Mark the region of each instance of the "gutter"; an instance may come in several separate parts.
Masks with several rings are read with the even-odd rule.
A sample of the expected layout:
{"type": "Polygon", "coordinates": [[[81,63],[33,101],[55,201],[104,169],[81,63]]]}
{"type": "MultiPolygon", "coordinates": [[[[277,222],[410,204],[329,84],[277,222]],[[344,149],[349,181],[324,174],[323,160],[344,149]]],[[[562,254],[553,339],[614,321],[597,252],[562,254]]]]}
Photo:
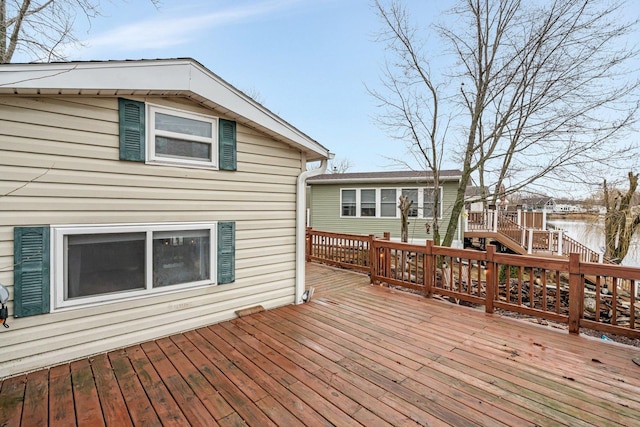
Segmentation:
{"type": "MultiPolygon", "coordinates": [[[[322,179],[314,180],[309,183],[313,185],[318,184],[345,184],[368,183],[405,183],[409,182],[416,183],[426,183],[433,182],[433,178],[426,179],[422,177],[391,177],[389,178],[348,178],[322,179]]],[[[441,182],[454,181],[458,181],[462,178],[459,176],[448,176],[440,179],[441,182]]]]}
{"type": "MultiPolygon", "coordinates": [[[[328,158],[322,159],[319,167],[315,169],[303,171],[298,177],[297,182],[296,207],[296,268],[295,291],[295,303],[300,305],[303,301],[302,296],[305,290],[306,280],[306,180],[311,177],[323,174],[327,171],[328,160],[334,158],[334,153],[328,153],[328,158]]],[[[303,162],[306,166],[306,157],[303,162]]]]}

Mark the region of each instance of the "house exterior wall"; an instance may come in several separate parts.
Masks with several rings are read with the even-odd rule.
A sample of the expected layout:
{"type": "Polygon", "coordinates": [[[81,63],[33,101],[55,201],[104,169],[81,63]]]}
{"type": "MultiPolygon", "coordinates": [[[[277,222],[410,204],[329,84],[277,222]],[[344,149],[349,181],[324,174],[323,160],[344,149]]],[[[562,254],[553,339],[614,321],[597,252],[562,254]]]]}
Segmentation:
{"type": "MultiPolygon", "coordinates": [[[[429,183],[419,183],[413,182],[357,184],[348,183],[312,184],[310,188],[310,226],[316,230],[366,235],[373,234],[381,238],[385,232],[390,232],[392,239],[400,240],[401,224],[400,216],[396,218],[364,217],[341,217],[340,212],[341,198],[341,189],[392,188],[421,188],[433,186],[429,183]]],[[[442,236],[445,231],[451,215],[451,208],[454,202],[457,189],[457,181],[446,181],[442,184],[442,217],[438,219],[442,236]]],[[[433,220],[429,218],[409,218],[409,240],[415,239],[417,241],[433,238],[433,229],[426,233],[425,223],[432,225],[433,220]]]]}
{"type": "MultiPolygon", "coordinates": [[[[154,165],[119,160],[118,101],[116,97],[47,96],[0,96],[0,282],[10,289],[8,329],[0,328],[3,352],[0,362],[0,378],[194,328],[235,317],[235,310],[259,304],[267,308],[293,303],[295,288],[295,255],[296,179],[302,170],[303,158],[301,152],[240,124],[237,128],[237,172],[154,165]],[[235,282],[81,308],[65,309],[46,314],[20,318],[13,318],[13,233],[16,226],[38,225],[187,222],[199,221],[236,221],[235,282]]],[[[130,97],[137,100],[225,118],[224,116],[184,99],[130,97]]]]}

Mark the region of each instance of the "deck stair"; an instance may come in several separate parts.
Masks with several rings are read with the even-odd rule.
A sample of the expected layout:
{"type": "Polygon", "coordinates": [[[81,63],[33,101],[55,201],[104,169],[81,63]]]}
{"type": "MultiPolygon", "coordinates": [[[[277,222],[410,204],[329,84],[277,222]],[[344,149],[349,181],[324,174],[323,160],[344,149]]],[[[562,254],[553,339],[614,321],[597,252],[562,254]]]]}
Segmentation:
{"type": "Polygon", "coordinates": [[[563,230],[546,230],[546,216],[544,212],[540,212],[540,218],[525,215],[521,212],[506,212],[495,210],[487,210],[480,212],[465,212],[465,238],[472,239],[480,239],[486,242],[494,241],[517,254],[534,254],[546,256],[568,257],[570,253],[579,253],[582,261],[588,262],[614,264],[612,261],[581,243],[565,234],[563,230]]]}

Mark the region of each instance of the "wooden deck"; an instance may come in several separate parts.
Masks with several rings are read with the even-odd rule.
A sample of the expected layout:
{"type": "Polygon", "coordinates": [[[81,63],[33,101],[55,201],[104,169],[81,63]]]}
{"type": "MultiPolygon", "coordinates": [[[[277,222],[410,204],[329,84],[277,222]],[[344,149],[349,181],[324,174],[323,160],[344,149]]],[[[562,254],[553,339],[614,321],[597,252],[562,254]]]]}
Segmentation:
{"type": "Polygon", "coordinates": [[[312,301],[304,305],[284,307],[16,377],[0,382],[0,426],[82,425],[86,426],[167,425],[216,425],[289,426],[356,425],[377,426],[424,425],[487,426],[562,425],[573,426],[640,425],[640,368],[630,358],[640,355],[640,348],[628,347],[496,315],[367,284],[368,277],[310,263],[307,271],[308,283],[317,289],[312,301]]]}

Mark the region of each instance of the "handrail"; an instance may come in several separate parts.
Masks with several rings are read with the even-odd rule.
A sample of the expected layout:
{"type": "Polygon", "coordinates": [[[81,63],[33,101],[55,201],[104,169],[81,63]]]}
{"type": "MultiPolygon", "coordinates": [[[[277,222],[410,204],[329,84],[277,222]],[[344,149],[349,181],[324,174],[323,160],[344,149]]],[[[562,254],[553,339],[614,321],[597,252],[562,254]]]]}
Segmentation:
{"type": "Polygon", "coordinates": [[[513,218],[513,213],[489,210],[485,212],[469,212],[467,224],[469,230],[493,230],[518,245],[529,253],[540,252],[550,254],[555,254],[567,256],[571,253],[579,253],[582,261],[589,262],[603,262],[607,264],[616,264],[610,259],[601,257],[600,253],[595,251],[578,241],[565,234],[560,238],[558,233],[551,231],[525,227],[517,223],[513,218]]]}
{"type": "Polygon", "coordinates": [[[307,260],[353,269],[370,274],[371,282],[412,289],[429,297],[438,294],[441,298],[456,302],[464,301],[484,306],[487,314],[499,309],[568,324],[570,333],[578,334],[580,327],[588,327],[599,331],[640,338],[640,303],[637,298],[640,281],[640,268],[585,262],[577,252],[564,259],[525,255],[498,254],[493,245],[487,245],[487,252],[436,246],[429,239],[426,245],[412,245],[375,237],[323,232],[308,228],[307,233],[307,260]]]}

